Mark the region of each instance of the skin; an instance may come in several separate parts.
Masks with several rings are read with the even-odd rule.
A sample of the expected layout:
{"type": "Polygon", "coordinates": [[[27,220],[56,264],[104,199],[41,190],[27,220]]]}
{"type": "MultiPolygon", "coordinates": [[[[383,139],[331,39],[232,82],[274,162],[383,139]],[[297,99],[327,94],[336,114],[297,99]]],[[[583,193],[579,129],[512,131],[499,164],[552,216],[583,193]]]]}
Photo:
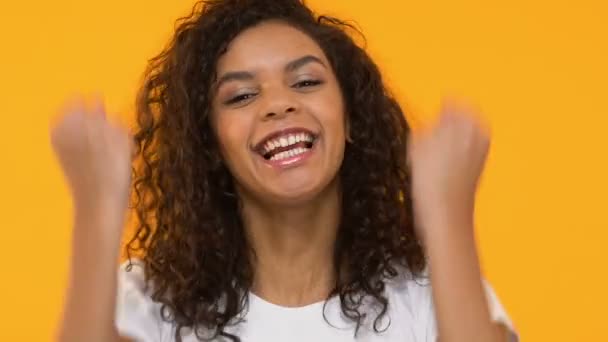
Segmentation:
{"type": "Polygon", "coordinates": [[[268,22],[245,31],[232,41],[227,51],[218,62],[217,73],[220,80],[213,103],[213,125],[222,150],[224,159],[239,186],[239,194],[244,194],[264,206],[276,205],[298,207],[315,201],[319,194],[328,188],[335,192],[335,176],[342,162],[345,142],[344,106],[338,83],[328,61],[320,47],[310,38],[296,29],[277,22],[268,22]],[[269,168],[252,148],[270,133],[290,127],[300,127],[308,129],[317,135],[317,152],[305,165],[285,170],[269,168]],[[250,76],[225,80],[227,75],[244,72],[250,76]],[[232,99],[241,101],[228,103],[232,99]]]}
{"type": "MultiPolygon", "coordinates": [[[[252,291],[268,301],[285,306],[299,306],[323,300],[327,296],[332,280],[331,259],[340,210],[340,186],[336,176],[343,157],[347,125],[341,96],[335,76],[320,48],[303,33],[279,22],[267,22],[243,32],[233,41],[217,66],[218,79],[236,71],[249,73],[247,77],[218,84],[213,105],[213,124],[225,162],[234,177],[238,193],[243,203],[242,217],[248,237],[257,252],[256,272],[252,291]],[[306,162],[289,169],[269,168],[250,148],[270,132],[292,126],[305,127],[319,135],[315,152],[306,162]],[[313,56],[319,61],[310,61],[292,70],[285,69],[286,65],[305,56],[313,56]],[[310,78],[324,80],[321,84],[303,88],[293,85],[310,78]],[[238,105],[226,101],[250,93],[238,105]],[[274,39],[266,39],[271,32],[274,39]]],[[[452,105],[443,109],[440,121],[412,137],[409,154],[413,177],[412,192],[418,234],[422,237],[430,259],[431,279],[441,341],[507,341],[504,329],[491,322],[482,284],[473,226],[474,198],[489,146],[489,136],[469,113],[469,109],[452,105]]],[[[103,107],[90,108],[77,103],[68,108],[52,133],[52,143],[72,191],[75,204],[74,248],[66,306],[59,336],[59,341],[120,341],[113,325],[115,286],[115,270],[129,189],[130,146],[126,131],[105,119],[103,107]]]]}
{"type": "Polygon", "coordinates": [[[213,124],[226,163],[234,177],[243,206],[245,229],[257,254],[257,260],[253,291],[269,301],[289,306],[299,306],[321,300],[327,296],[333,276],[331,262],[340,209],[339,185],[336,176],[343,159],[345,142],[345,120],[344,107],[338,83],[327,59],[317,44],[309,37],[296,29],[277,22],[268,22],[242,32],[230,45],[217,66],[218,80],[233,72],[247,72],[250,78],[227,81],[219,84],[213,103],[213,124]],[[313,155],[301,165],[287,169],[271,168],[260,155],[251,148],[270,133],[293,127],[303,127],[317,134],[313,155]],[[293,69],[287,66],[307,56],[315,57],[293,69]],[[235,103],[229,103],[236,95],[246,99],[235,103]]]}
{"type": "Polygon", "coordinates": [[[434,304],[441,341],[508,341],[509,333],[506,327],[492,322],[481,279],[481,273],[475,240],[474,221],[475,193],[486,159],[489,148],[489,134],[472,114],[473,110],[459,105],[446,103],[442,110],[439,122],[433,127],[417,133],[409,142],[409,153],[413,179],[412,192],[417,234],[422,237],[429,260],[434,304]]]}
{"type": "Polygon", "coordinates": [[[114,319],[116,291],[116,266],[119,256],[120,239],[125,219],[130,183],[131,145],[126,129],[106,119],[104,107],[99,99],[92,107],[81,100],[72,100],[61,111],[62,117],[54,126],[51,133],[51,143],[71,190],[75,213],[72,243],[72,254],[66,299],[62,322],[58,330],[57,341],[88,341],[93,342],[122,341],[114,326],[114,319]]]}

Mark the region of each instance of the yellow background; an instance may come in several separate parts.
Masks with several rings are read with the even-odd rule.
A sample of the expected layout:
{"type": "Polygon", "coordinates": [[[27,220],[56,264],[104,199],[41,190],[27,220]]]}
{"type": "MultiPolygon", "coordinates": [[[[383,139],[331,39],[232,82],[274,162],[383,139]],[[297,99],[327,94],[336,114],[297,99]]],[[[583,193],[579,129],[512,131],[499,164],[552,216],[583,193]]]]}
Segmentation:
{"type": "MultiPolygon", "coordinates": [[[[442,1],[389,1],[318,0],[309,2],[318,9],[357,21],[367,35],[370,51],[382,68],[392,88],[415,115],[425,121],[433,117],[442,96],[451,95],[466,99],[480,106],[493,128],[493,148],[480,196],[478,219],[480,248],[486,275],[500,296],[525,341],[608,341],[608,276],[607,272],[608,208],[608,151],[608,7],[605,1],[522,1],[495,2],[478,0],[442,1]]],[[[111,110],[128,119],[135,90],[147,59],[156,54],[172,32],[174,19],[188,12],[191,1],[131,0],[77,1],[3,1],[0,13],[0,165],[0,276],[0,341],[51,341],[61,307],[69,254],[71,206],[67,191],[48,144],[48,125],[57,108],[68,95],[80,92],[103,92],[111,110]]]]}

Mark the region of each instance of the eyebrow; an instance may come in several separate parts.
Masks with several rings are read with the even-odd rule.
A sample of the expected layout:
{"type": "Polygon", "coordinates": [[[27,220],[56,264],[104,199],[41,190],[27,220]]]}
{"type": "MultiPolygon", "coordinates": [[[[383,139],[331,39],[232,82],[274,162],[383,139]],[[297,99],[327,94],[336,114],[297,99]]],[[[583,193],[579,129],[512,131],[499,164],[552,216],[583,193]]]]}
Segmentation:
{"type": "MultiPolygon", "coordinates": [[[[220,88],[222,84],[232,81],[248,81],[254,79],[254,74],[248,71],[232,71],[224,74],[219,78],[216,84],[216,89],[220,88]]],[[[315,56],[311,55],[306,55],[290,62],[285,66],[284,70],[287,72],[292,72],[310,63],[317,63],[325,67],[326,67],[325,63],[319,58],[315,56]]]]}
{"type": "Polygon", "coordinates": [[[216,89],[220,88],[222,84],[232,81],[246,81],[251,80],[255,77],[254,76],[251,72],[243,71],[236,71],[232,72],[228,72],[222,75],[218,80],[216,85],[216,89]]]}
{"type": "Polygon", "coordinates": [[[302,57],[288,63],[285,67],[285,71],[290,72],[292,72],[302,67],[307,64],[312,63],[317,63],[323,66],[324,67],[326,67],[322,60],[312,55],[307,55],[302,57]]]}

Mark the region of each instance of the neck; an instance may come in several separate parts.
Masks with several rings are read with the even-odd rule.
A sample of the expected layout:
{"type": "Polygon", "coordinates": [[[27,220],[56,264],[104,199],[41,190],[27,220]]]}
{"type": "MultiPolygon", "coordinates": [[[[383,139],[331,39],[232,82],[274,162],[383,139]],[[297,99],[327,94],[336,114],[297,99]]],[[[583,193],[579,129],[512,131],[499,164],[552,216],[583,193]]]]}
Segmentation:
{"type": "Polygon", "coordinates": [[[306,305],[326,299],[335,281],[333,262],[334,246],[340,218],[340,195],[336,184],[314,200],[297,206],[283,207],[279,205],[262,205],[257,201],[243,199],[243,222],[250,243],[256,253],[252,258],[255,272],[252,292],[270,302],[280,305],[293,307],[306,305]]]}

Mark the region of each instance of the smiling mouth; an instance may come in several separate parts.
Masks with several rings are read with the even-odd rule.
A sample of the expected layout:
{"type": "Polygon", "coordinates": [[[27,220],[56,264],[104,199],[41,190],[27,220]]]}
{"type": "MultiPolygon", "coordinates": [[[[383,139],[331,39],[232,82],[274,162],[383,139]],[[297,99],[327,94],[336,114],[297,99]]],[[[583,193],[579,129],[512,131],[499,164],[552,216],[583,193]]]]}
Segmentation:
{"type": "Polygon", "coordinates": [[[313,147],[317,137],[309,131],[302,130],[291,131],[276,135],[262,141],[257,149],[258,153],[266,160],[271,161],[278,161],[294,157],[307,152],[313,147]]]}

